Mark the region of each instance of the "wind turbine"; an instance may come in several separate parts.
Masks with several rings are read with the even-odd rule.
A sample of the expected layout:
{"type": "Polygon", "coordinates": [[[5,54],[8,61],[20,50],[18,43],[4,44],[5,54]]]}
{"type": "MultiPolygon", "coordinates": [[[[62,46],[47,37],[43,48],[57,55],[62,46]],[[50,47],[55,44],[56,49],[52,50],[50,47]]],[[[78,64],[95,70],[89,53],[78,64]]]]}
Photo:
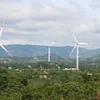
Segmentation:
{"type": "Polygon", "coordinates": [[[48,47],[48,62],[50,62],[50,58],[51,54],[50,56],[51,52],[50,47],[56,43],[54,42],[52,42],[48,47]]]}
{"type": "Polygon", "coordinates": [[[79,70],[79,45],[80,45],[83,44],[81,45],[88,44],[92,44],[88,42],[89,43],[78,43],[78,41],[73,33],[74,41],[75,39],[75,44],[70,54],[70,56],[71,56],[75,49],[76,47],[76,70],[79,70]]]}
{"type": "MultiPolygon", "coordinates": [[[[9,56],[13,57],[12,56],[8,51],[2,44],[1,42],[0,45],[9,55],[9,56]]],[[[4,27],[4,23],[3,23],[0,30],[0,36],[1,38],[1,34],[4,27]]]]}

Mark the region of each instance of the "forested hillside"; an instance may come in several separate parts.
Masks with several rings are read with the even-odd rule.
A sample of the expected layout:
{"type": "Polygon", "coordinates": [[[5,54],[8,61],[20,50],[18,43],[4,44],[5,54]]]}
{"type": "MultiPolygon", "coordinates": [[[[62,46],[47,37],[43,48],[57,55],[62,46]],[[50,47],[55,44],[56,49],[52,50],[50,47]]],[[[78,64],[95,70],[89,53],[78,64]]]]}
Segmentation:
{"type": "MultiPolygon", "coordinates": [[[[25,57],[34,56],[47,56],[48,51],[48,47],[46,46],[32,45],[7,45],[5,46],[8,51],[14,56],[21,56],[19,57],[23,56],[25,57]]],[[[51,56],[60,57],[58,56],[63,57],[69,57],[69,55],[73,47],[67,46],[61,46],[57,47],[51,47],[51,56]]],[[[100,49],[89,50],[82,48],[81,47],[79,51],[80,55],[80,56],[85,57],[90,57],[95,56],[100,54],[100,49]]],[[[0,57],[4,57],[8,56],[8,55],[0,46],[0,57]]],[[[76,53],[75,50],[72,56],[75,56],[76,53]]]]}

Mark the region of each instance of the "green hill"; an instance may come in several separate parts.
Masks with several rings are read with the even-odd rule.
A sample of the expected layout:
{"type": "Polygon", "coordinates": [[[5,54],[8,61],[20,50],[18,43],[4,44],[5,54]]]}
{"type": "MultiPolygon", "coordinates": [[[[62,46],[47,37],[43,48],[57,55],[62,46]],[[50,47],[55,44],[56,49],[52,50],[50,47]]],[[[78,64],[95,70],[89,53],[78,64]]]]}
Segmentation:
{"type": "MultiPolygon", "coordinates": [[[[21,56],[25,57],[32,56],[47,56],[48,51],[48,47],[46,46],[32,45],[21,45],[15,44],[17,45],[5,45],[5,48],[14,56],[21,56]]],[[[51,55],[53,56],[68,57],[69,57],[69,55],[72,49],[72,47],[68,46],[61,46],[57,47],[51,47],[51,55]]],[[[100,55],[100,49],[91,50],[83,49],[85,48],[80,48],[80,53],[79,51],[80,55],[80,56],[85,57],[90,57],[98,55],[100,55]]],[[[0,57],[4,57],[9,56],[0,46],[0,57]]],[[[76,52],[74,51],[72,56],[75,56],[76,52]]]]}

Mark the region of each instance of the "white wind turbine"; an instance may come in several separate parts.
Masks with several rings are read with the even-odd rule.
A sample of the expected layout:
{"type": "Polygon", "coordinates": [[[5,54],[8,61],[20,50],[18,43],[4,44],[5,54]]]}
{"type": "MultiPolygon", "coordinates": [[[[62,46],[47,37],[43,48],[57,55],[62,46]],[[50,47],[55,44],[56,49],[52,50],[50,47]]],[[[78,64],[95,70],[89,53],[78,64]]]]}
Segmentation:
{"type": "Polygon", "coordinates": [[[75,39],[75,44],[73,48],[71,54],[70,52],[70,57],[75,49],[76,47],[76,70],[79,70],[79,45],[83,44],[81,45],[86,44],[92,44],[88,42],[89,43],[78,43],[78,41],[75,36],[73,33],[74,41],[75,39]]]}
{"type": "Polygon", "coordinates": [[[56,43],[54,42],[52,42],[48,47],[48,62],[50,62],[50,60],[51,54],[50,56],[51,52],[50,47],[56,43]]]}
{"type": "MultiPolygon", "coordinates": [[[[0,45],[9,55],[9,56],[13,57],[12,56],[8,51],[2,44],[1,42],[0,45]]],[[[1,38],[1,34],[4,27],[4,23],[3,23],[0,30],[0,36],[1,38]]]]}

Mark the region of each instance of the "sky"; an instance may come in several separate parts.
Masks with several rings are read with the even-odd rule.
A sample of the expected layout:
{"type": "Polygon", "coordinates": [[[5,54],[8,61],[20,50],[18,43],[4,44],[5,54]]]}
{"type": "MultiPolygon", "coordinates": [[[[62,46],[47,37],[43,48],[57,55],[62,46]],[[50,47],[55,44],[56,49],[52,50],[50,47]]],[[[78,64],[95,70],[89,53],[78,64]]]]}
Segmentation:
{"type": "Polygon", "coordinates": [[[80,47],[82,47],[90,49],[100,48],[100,42],[99,44],[100,38],[100,0],[0,0],[0,24],[2,25],[3,21],[5,23],[4,27],[0,40],[4,45],[11,44],[23,44],[42,45],[50,45],[53,41],[57,41],[56,42],[54,46],[73,46],[75,42],[73,38],[73,32],[79,42],[92,42],[92,45],[80,45],[80,47]]]}

